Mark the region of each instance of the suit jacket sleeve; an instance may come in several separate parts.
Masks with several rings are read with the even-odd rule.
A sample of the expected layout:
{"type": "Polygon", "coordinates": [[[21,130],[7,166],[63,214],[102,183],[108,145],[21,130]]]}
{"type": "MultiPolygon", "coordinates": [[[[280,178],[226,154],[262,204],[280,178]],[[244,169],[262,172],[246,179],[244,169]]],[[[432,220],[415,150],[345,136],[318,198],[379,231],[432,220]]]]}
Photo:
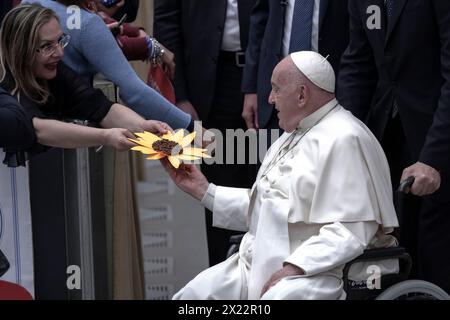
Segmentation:
{"type": "Polygon", "coordinates": [[[444,80],[441,90],[441,95],[434,116],[434,120],[426,138],[425,143],[420,156],[420,161],[429,165],[438,170],[449,169],[450,165],[450,1],[433,0],[433,4],[441,41],[441,74],[444,80]]]}
{"type": "Polygon", "coordinates": [[[250,21],[249,41],[246,52],[246,60],[242,82],[242,91],[246,93],[257,93],[257,84],[259,60],[261,51],[262,41],[265,31],[269,13],[269,7],[268,0],[258,0],[252,10],[250,21]]]}
{"type": "Polygon", "coordinates": [[[184,49],[182,38],[181,14],[182,14],[181,0],[154,0],[154,37],[166,47],[175,54],[176,70],[174,80],[174,87],[177,101],[189,100],[186,89],[184,71],[183,65],[184,49]]]}
{"type": "Polygon", "coordinates": [[[378,79],[376,67],[371,47],[364,29],[364,25],[365,21],[362,21],[358,8],[358,4],[359,0],[349,0],[349,13],[350,21],[349,25],[350,31],[349,44],[342,57],[340,70],[337,85],[337,94],[339,102],[346,108],[352,112],[355,116],[364,121],[369,110],[372,98],[378,79]]]}

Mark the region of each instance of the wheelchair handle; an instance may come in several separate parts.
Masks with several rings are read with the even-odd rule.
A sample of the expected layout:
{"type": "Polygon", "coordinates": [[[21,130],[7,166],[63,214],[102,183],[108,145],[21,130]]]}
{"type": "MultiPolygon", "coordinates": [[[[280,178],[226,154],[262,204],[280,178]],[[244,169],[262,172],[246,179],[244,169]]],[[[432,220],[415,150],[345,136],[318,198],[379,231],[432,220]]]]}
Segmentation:
{"type": "Polygon", "coordinates": [[[398,189],[399,192],[405,193],[409,193],[410,189],[413,184],[415,180],[415,178],[414,176],[410,176],[400,183],[400,185],[398,189]]]}

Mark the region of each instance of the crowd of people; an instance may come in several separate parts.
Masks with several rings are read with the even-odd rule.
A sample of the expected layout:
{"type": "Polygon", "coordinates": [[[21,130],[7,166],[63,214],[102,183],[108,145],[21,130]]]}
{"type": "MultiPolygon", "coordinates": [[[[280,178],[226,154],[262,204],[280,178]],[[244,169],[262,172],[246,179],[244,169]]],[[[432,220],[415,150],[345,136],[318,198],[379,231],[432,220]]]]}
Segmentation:
{"type": "MultiPolygon", "coordinates": [[[[119,1],[111,8],[106,8],[100,0],[27,0],[2,2],[0,45],[0,145],[6,152],[5,164],[9,166],[25,165],[27,159],[52,147],[69,148],[109,145],[119,150],[129,150],[134,144],[128,140],[136,132],[149,131],[159,135],[173,129],[194,130],[194,120],[201,120],[204,127],[224,132],[228,129],[277,129],[284,134],[273,144],[261,164],[202,164],[200,172],[195,165],[183,165],[179,172],[163,160],[164,166],[177,185],[205,205],[210,266],[174,296],[179,299],[345,299],[342,281],[342,266],[369,248],[402,245],[411,256],[414,265],[410,277],[430,281],[450,293],[450,232],[450,119],[450,2],[446,0],[228,0],[154,0],[154,38],[138,26],[118,23],[126,11],[134,18],[138,1],[119,1]],[[167,69],[175,90],[175,104],[170,102],[139,78],[127,60],[155,60],[167,69]],[[111,102],[99,91],[92,88],[93,76],[99,72],[118,87],[124,105],[111,102]],[[226,259],[229,236],[245,232],[239,252],[226,259]],[[401,199],[393,192],[407,177],[415,177],[409,194],[401,199]],[[80,8],[80,27],[74,29],[67,24],[73,4],[80,8]],[[73,123],[73,119],[83,120],[96,126],[84,126],[73,123]]],[[[388,260],[381,265],[383,273],[396,272],[397,262],[388,260]]]]}

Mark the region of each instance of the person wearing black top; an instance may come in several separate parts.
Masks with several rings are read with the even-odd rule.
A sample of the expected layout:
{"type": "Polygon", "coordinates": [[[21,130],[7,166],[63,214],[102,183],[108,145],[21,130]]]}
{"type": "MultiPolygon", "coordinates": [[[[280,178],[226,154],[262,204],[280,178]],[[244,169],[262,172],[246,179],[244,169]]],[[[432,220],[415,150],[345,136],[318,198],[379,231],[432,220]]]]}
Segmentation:
{"type": "MultiPolygon", "coordinates": [[[[112,146],[119,150],[127,150],[135,145],[126,138],[134,138],[133,132],[148,131],[159,134],[164,133],[171,128],[166,124],[158,121],[146,120],[125,106],[109,101],[100,90],[95,90],[72,70],[61,62],[65,48],[70,38],[62,33],[56,13],[39,5],[22,5],[13,9],[5,16],[0,37],[0,44],[3,49],[1,55],[1,69],[0,86],[18,99],[32,122],[36,132],[37,142],[27,151],[32,154],[44,151],[43,145],[53,147],[67,148],[88,147],[102,145],[112,146]],[[73,119],[100,125],[101,129],[72,123],[73,119]]],[[[5,161],[9,166],[25,165],[23,150],[8,149],[5,161]]]]}
{"type": "Polygon", "coordinates": [[[0,147],[13,147],[21,149],[28,149],[37,141],[32,122],[27,115],[25,111],[12,96],[2,89],[0,87],[0,147]]]}

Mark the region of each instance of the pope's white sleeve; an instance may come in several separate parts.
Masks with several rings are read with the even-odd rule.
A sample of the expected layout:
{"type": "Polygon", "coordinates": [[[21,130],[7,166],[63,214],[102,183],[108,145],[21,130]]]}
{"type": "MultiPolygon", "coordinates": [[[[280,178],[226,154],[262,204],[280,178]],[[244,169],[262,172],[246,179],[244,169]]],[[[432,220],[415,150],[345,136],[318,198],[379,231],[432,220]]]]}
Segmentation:
{"type": "Polygon", "coordinates": [[[341,266],[362,254],[376,233],[379,227],[378,223],[374,221],[366,222],[343,223],[337,222],[323,226],[320,230],[319,234],[310,238],[301,244],[285,261],[301,268],[305,271],[305,275],[312,276],[332,269],[336,267],[341,266]]]}
{"type": "Polygon", "coordinates": [[[201,204],[208,209],[208,210],[213,211],[214,199],[217,187],[215,184],[211,183],[209,183],[208,188],[201,201],[201,204]]]}
{"type": "Polygon", "coordinates": [[[226,229],[240,231],[248,231],[248,211],[250,199],[250,189],[215,186],[210,185],[201,203],[213,212],[213,226],[226,229]]]}

